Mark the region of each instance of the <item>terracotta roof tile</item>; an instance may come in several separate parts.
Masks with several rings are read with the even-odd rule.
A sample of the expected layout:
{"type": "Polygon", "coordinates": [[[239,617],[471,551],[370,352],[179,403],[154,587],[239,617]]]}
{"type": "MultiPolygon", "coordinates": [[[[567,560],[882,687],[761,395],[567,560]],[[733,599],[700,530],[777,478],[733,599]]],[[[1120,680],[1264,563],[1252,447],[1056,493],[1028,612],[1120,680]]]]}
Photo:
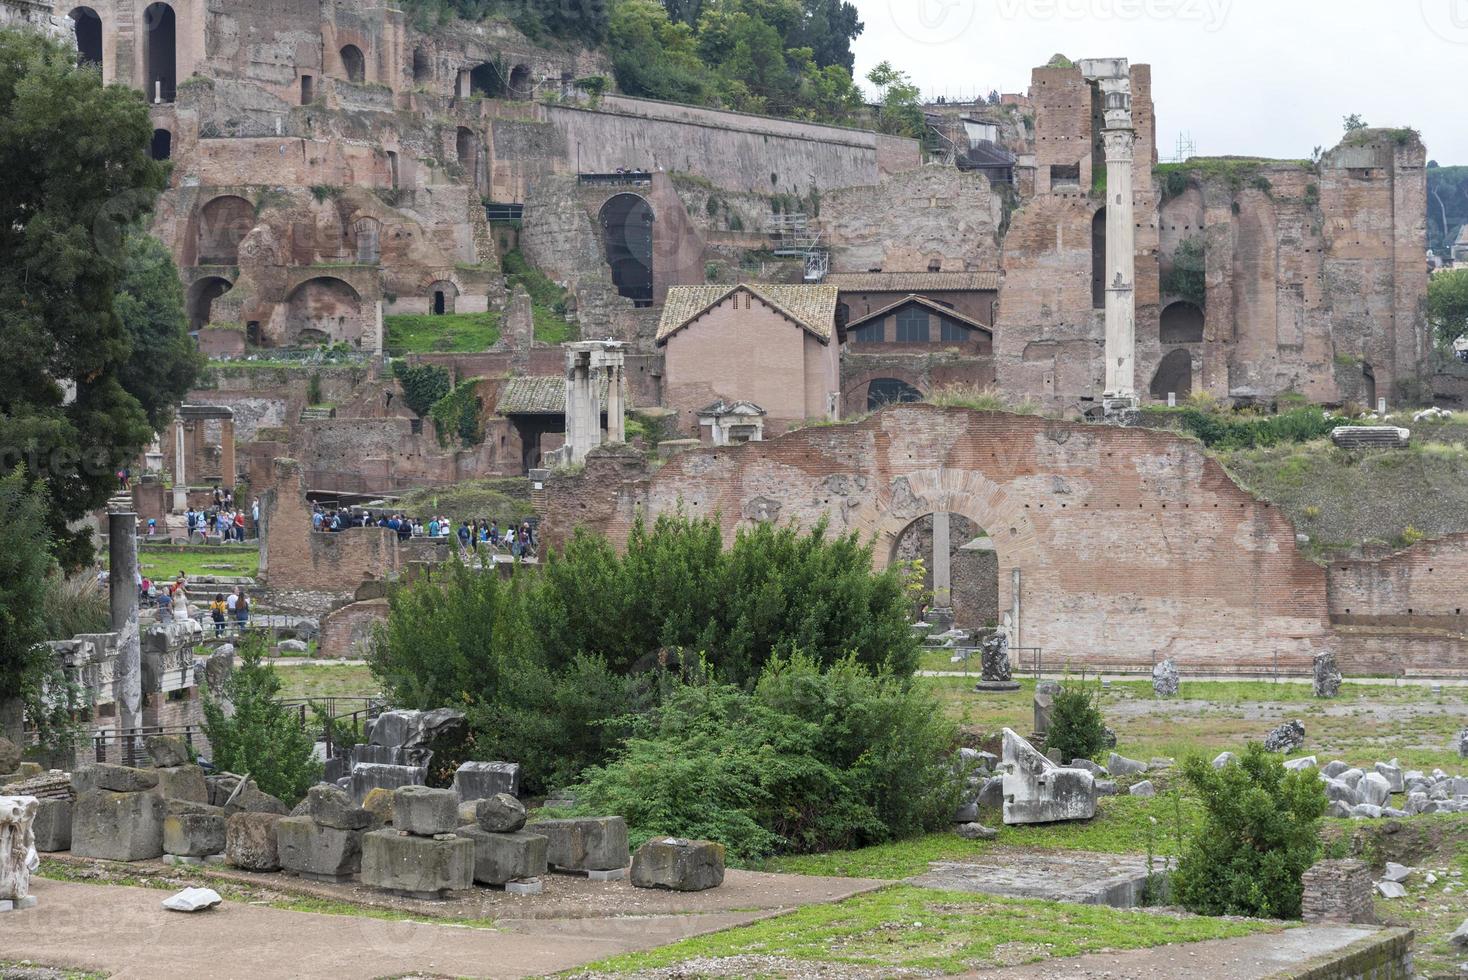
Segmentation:
{"type": "Polygon", "coordinates": [[[886,292],[919,293],[939,291],[997,291],[999,287],[999,273],[995,271],[973,272],[924,272],[914,273],[888,272],[866,273],[829,273],[824,282],[836,286],[843,292],[886,292]]]}
{"type": "MultiPolygon", "coordinates": [[[[523,376],[511,378],[502,388],[496,411],[501,415],[563,415],[565,411],[566,378],[562,375],[547,376],[523,376]]],[[[603,407],[606,403],[607,380],[604,375],[596,379],[598,401],[603,407]]]]}
{"type": "Polygon", "coordinates": [[[675,286],[669,288],[656,338],[660,343],[731,294],[745,289],[789,317],[822,341],[829,342],[833,333],[838,289],[830,284],[798,285],[745,283],[732,286],[724,285],[675,286]]]}

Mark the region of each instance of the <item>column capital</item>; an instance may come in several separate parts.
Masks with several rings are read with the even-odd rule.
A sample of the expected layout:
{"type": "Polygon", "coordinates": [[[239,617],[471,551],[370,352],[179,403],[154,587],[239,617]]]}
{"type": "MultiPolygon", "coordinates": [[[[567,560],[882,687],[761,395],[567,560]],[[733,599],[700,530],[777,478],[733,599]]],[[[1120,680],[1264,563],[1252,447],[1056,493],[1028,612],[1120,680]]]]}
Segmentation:
{"type": "Polygon", "coordinates": [[[1102,134],[1102,138],[1107,162],[1132,162],[1134,155],[1134,147],[1136,139],[1135,129],[1105,129],[1102,134]]]}

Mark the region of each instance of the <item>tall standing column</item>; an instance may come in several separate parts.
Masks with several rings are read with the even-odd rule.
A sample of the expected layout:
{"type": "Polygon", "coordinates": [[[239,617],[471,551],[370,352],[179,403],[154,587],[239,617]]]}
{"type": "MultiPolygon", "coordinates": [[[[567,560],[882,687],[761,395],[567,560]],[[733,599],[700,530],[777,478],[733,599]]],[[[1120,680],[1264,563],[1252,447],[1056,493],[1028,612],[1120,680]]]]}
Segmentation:
{"type": "Polygon", "coordinates": [[[117,635],[117,656],[114,671],[114,696],[119,743],[125,747],[124,736],[137,731],[142,726],[142,682],[137,576],[138,566],[136,532],[137,515],[132,512],[113,512],[108,514],[109,546],[109,588],[111,628],[117,635]]]}
{"type": "Polygon", "coordinates": [[[187,510],[188,504],[186,470],[186,458],[187,452],[183,419],[179,418],[175,420],[175,453],[172,509],[174,513],[181,513],[187,510]]]}
{"type": "Polygon", "coordinates": [[[951,627],[953,620],[951,582],[951,556],[950,515],[945,510],[933,513],[932,556],[933,603],[929,618],[931,623],[944,629],[951,627]]]}
{"type": "Polygon", "coordinates": [[[1103,134],[1107,170],[1105,336],[1105,395],[1106,399],[1135,400],[1135,224],[1133,198],[1133,164],[1135,131],[1128,128],[1106,129],[1103,134]]]}
{"type": "Polygon", "coordinates": [[[608,357],[608,390],[606,411],[607,415],[607,443],[625,443],[625,416],[623,392],[624,373],[622,355],[619,353],[608,357]]]}

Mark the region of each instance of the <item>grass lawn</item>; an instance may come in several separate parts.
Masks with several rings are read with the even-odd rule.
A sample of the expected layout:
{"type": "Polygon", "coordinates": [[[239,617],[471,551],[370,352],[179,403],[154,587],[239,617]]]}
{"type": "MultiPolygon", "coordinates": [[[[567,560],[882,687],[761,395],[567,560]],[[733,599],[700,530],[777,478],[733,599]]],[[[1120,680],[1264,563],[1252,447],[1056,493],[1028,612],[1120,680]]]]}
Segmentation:
{"type": "Polygon", "coordinates": [[[898,879],[924,873],[932,861],[964,861],[998,847],[1018,847],[1042,851],[1076,850],[1110,853],[1143,854],[1148,851],[1149,836],[1158,861],[1178,854],[1177,827],[1180,818],[1184,836],[1192,834],[1201,823],[1201,808],[1195,799],[1165,793],[1153,798],[1125,796],[1103,797],[1098,802],[1098,814],[1093,820],[1039,825],[1005,826],[998,823],[996,813],[980,817],[1000,830],[996,841],[971,841],[945,831],[855,850],[772,858],[762,865],[761,870],[826,876],[898,879]]]}
{"type": "Polygon", "coordinates": [[[551,344],[557,344],[578,339],[577,329],[550,308],[536,304],[532,306],[535,339],[540,342],[551,344]]]}
{"type": "MultiPolygon", "coordinates": [[[[1195,753],[1211,757],[1224,750],[1238,751],[1247,741],[1260,741],[1270,729],[1289,719],[1300,719],[1308,733],[1304,750],[1291,756],[1316,755],[1322,763],[1337,758],[1369,769],[1375,762],[1398,758],[1405,768],[1463,770],[1463,763],[1449,746],[1456,732],[1468,725],[1467,691],[1448,687],[1439,695],[1420,685],[1345,683],[1337,700],[1316,700],[1308,684],[1276,684],[1266,681],[1183,681],[1178,699],[1156,700],[1149,680],[1112,682],[1104,687],[1100,707],[1107,724],[1117,732],[1119,753],[1144,760],[1160,755],[1180,760],[1195,753]]],[[[1023,734],[1033,730],[1033,679],[1020,679],[1021,690],[1011,693],[980,693],[973,691],[973,680],[962,677],[919,678],[934,692],[950,716],[968,728],[992,734],[1007,726],[1023,734]]]]}
{"type": "Polygon", "coordinates": [[[380,686],[365,665],[313,664],[298,666],[275,666],[283,685],[278,697],[285,700],[316,699],[331,697],[367,697],[380,695],[380,686]]]}
{"type": "Polygon", "coordinates": [[[642,952],[616,956],[584,968],[589,973],[628,973],[677,965],[692,960],[750,955],[810,962],[851,964],[874,968],[934,970],[949,974],[1108,950],[1121,950],[1281,931],[1280,923],[1210,918],[1120,910],[1097,906],[995,898],[971,894],[897,886],[837,903],[804,907],[788,915],[642,952]]]}
{"type": "Polygon", "coordinates": [[[388,351],[394,355],[437,352],[475,352],[487,350],[499,339],[501,332],[500,316],[492,312],[468,314],[396,314],[383,317],[388,351]]]}
{"type": "Polygon", "coordinates": [[[191,578],[208,575],[239,577],[253,577],[258,573],[259,552],[257,547],[214,546],[164,547],[160,548],[143,546],[138,550],[142,574],[156,581],[175,578],[181,570],[191,578]]]}

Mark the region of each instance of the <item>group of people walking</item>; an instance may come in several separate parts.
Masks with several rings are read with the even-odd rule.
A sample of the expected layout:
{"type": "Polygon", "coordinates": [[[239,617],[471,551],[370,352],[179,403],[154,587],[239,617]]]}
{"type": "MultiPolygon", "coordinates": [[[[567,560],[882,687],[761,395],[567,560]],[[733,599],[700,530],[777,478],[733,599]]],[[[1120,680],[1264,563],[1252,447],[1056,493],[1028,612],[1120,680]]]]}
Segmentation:
{"type": "MultiPolygon", "coordinates": [[[[259,533],[259,498],[253,501],[248,512],[242,507],[236,507],[232,491],[215,487],[214,492],[214,506],[198,509],[190,507],[185,514],[190,541],[196,533],[202,537],[203,543],[207,544],[212,534],[222,542],[235,541],[243,542],[246,538],[247,531],[257,538],[259,533]]],[[[149,534],[154,533],[153,522],[149,521],[149,534]]]]}
{"type": "Polygon", "coordinates": [[[466,558],[474,556],[485,546],[492,552],[508,553],[517,558],[529,557],[537,553],[538,543],[532,526],[528,521],[517,525],[509,523],[502,527],[496,520],[461,520],[457,525],[445,515],[434,515],[426,519],[409,517],[400,513],[382,512],[375,514],[368,510],[342,509],[325,509],[313,504],[312,529],[321,532],[336,532],[356,527],[376,526],[392,530],[404,541],[414,537],[457,540],[461,555],[466,558]]]}
{"type": "MultiPolygon", "coordinates": [[[[155,606],[160,624],[193,619],[186,573],[181,571],[173,582],[159,584],[141,576],[138,583],[140,604],[155,606]]],[[[230,593],[216,593],[207,606],[216,636],[223,636],[230,623],[242,630],[248,625],[251,603],[243,587],[238,586],[230,593]]]]}

